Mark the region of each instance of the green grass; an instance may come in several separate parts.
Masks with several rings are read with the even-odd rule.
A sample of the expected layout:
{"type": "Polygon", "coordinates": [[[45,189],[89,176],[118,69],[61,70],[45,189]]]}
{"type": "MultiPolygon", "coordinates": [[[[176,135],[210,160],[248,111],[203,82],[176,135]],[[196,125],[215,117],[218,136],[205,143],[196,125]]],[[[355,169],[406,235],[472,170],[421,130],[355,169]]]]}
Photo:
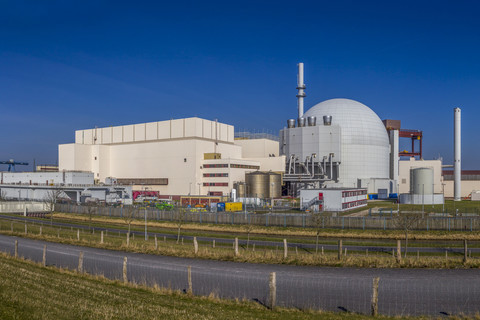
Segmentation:
{"type": "MultiPolygon", "coordinates": [[[[368,319],[372,317],[357,314],[305,311],[280,308],[270,310],[256,303],[243,301],[222,300],[214,297],[196,297],[163,289],[142,287],[131,284],[124,284],[102,278],[49,267],[45,268],[34,263],[10,257],[0,253],[0,319],[167,319],[286,319],[345,319],[368,319]]],[[[393,318],[380,316],[375,319],[395,319],[393,318]]],[[[425,317],[408,319],[427,319],[425,317]]]]}

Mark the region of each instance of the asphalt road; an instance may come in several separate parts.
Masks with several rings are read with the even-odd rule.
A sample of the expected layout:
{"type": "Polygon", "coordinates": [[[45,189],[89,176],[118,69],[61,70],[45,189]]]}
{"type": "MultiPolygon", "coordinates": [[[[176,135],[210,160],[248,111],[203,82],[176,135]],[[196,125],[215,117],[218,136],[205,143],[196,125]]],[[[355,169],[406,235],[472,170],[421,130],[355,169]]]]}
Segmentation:
{"type": "Polygon", "coordinates": [[[14,241],[18,239],[18,249],[19,255],[31,260],[40,262],[42,258],[43,246],[47,244],[47,264],[72,269],[77,269],[79,252],[84,251],[84,270],[91,274],[100,274],[112,279],[122,279],[123,257],[128,257],[127,272],[129,281],[150,286],[157,285],[179,290],[187,290],[187,267],[191,265],[192,273],[193,292],[197,295],[207,295],[213,292],[220,297],[246,299],[266,303],[269,289],[268,280],[270,272],[277,272],[277,305],[302,309],[309,308],[336,311],[345,311],[369,313],[373,278],[380,277],[379,296],[379,313],[390,315],[422,315],[471,314],[480,311],[480,270],[381,269],[335,268],[253,264],[171,257],[129,253],[68,245],[0,235],[0,250],[14,254],[14,241]]]}
{"type": "MultiPolygon", "coordinates": [[[[344,243],[343,248],[347,248],[347,252],[358,251],[366,252],[367,248],[369,252],[382,252],[391,254],[392,250],[396,250],[396,246],[388,245],[345,245],[344,243]]],[[[455,254],[459,255],[463,255],[463,247],[458,247],[454,248],[438,246],[434,247],[419,247],[409,247],[409,252],[434,253],[439,253],[444,254],[447,250],[449,255],[455,254]]],[[[217,244],[232,244],[234,240],[220,237],[204,236],[197,236],[198,242],[211,242],[215,240],[217,244]]],[[[258,247],[283,247],[283,242],[276,241],[254,240],[250,240],[250,245],[254,244],[258,247]]],[[[300,250],[305,250],[311,252],[315,250],[315,244],[311,243],[296,243],[289,240],[288,246],[292,248],[296,247],[300,250]]],[[[53,221],[53,226],[68,228],[81,229],[87,230],[89,227],[85,225],[53,221]]],[[[34,220],[30,218],[22,216],[12,216],[0,215],[0,218],[9,219],[15,221],[23,221],[39,223],[39,220],[34,220]]],[[[154,233],[149,232],[149,237],[156,235],[160,238],[176,239],[176,235],[158,232],[154,233]]],[[[126,234],[128,230],[113,228],[95,228],[96,231],[108,230],[109,233],[117,233],[126,234]]],[[[325,250],[338,250],[337,245],[325,244],[320,243],[319,246],[323,246],[325,250]]],[[[130,231],[140,238],[144,236],[144,231],[130,231]]],[[[473,254],[480,253],[480,248],[468,248],[473,254]]],[[[239,246],[246,246],[247,240],[239,239],[239,246]]],[[[193,236],[183,235],[184,240],[193,241],[193,236]]],[[[44,220],[45,225],[50,225],[50,220],[44,220]]],[[[332,239],[326,240],[331,243],[332,239]]]]}

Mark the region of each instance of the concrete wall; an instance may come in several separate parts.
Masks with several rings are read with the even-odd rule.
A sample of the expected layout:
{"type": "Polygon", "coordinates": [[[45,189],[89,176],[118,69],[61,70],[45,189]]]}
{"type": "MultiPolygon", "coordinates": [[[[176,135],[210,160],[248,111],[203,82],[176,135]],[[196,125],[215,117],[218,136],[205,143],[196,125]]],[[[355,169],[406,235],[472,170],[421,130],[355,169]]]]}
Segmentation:
{"type": "Polygon", "coordinates": [[[272,155],[276,157],[279,155],[279,142],[274,140],[266,139],[238,139],[233,143],[242,147],[242,158],[267,158],[272,155]]]}
{"type": "Polygon", "coordinates": [[[0,183],[5,184],[35,184],[39,185],[78,184],[93,184],[93,173],[89,172],[0,172],[0,183]]]}
{"type": "Polygon", "coordinates": [[[410,193],[410,169],[414,168],[418,168],[427,167],[432,168],[434,172],[434,193],[442,193],[442,186],[443,180],[442,175],[442,164],[441,160],[415,160],[414,158],[410,158],[410,160],[405,160],[399,161],[399,189],[400,193],[410,193]]]}
{"type": "Polygon", "coordinates": [[[93,145],[126,143],[173,139],[197,137],[196,138],[212,139],[223,142],[234,143],[234,127],[223,123],[193,117],[191,118],[179,119],[138,124],[111,127],[79,130],[75,131],[75,144],[93,145]]]}
{"type": "MultiPolygon", "coordinates": [[[[480,181],[478,180],[462,180],[461,183],[461,196],[462,198],[467,197],[474,191],[476,190],[480,190],[480,181]]],[[[444,184],[445,190],[445,197],[448,198],[453,198],[454,192],[454,181],[452,180],[447,180],[443,182],[444,184]]]]}

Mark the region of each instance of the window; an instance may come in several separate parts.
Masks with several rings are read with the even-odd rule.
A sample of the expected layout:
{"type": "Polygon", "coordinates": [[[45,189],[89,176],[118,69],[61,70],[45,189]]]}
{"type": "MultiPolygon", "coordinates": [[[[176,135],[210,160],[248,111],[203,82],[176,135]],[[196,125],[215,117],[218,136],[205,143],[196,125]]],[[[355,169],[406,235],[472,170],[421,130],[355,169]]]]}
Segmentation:
{"type": "Polygon", "coordinates": [[[239,164],[231,164],[230,167],[233,168],[248,169],[252,169],[259,170],[260,168],[260,166],[249,165],[239,164]]]}
{"type": "Polygon", "coordinates": [[[211,183],[203,183],[203,186],[208,186],[206,187],[210,186],[223,187],[228,187],[228,183],[224,183],[215,182],[211,183]]]}
{"type": "Polygon", "coordinates": [[[206,168],[228,168],[228,164],[204,164],[203,167],[206,168]]]}
{"type": "Polygon", "coordinates": [[[204,172],[203,177],[228,177],[228,173],[205,173],[204,172]]]}

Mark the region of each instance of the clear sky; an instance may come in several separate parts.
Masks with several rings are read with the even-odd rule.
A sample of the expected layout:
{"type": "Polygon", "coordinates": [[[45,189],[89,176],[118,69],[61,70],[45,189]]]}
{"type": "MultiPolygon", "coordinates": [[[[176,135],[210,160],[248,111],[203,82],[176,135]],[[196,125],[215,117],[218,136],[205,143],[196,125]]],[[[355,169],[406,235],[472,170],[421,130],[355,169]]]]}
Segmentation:
{"type": "Polygon", "coordinates": [[[12,1],[0,0],[0,160],[14,159],[31,162],[36,158],[37,163],[57,163],[57,144],[74,142],[74,130],[196,116],[232,124],[239,130],[278,132],[286,123],[287,118],[296,118],[296,63],[304,61],[306,90],[305,110],[326,99],[343,97],[357,100],[372,108],[382,119],[401,119],[403,128],[424,130],[424,158],[431,159],[441,156],[448,165],[453,159],[453,107],[461,106],[463,119],[463,169],[480,169],[479,127],[480,107],[480,1],[185,1],[12,1]]]}

